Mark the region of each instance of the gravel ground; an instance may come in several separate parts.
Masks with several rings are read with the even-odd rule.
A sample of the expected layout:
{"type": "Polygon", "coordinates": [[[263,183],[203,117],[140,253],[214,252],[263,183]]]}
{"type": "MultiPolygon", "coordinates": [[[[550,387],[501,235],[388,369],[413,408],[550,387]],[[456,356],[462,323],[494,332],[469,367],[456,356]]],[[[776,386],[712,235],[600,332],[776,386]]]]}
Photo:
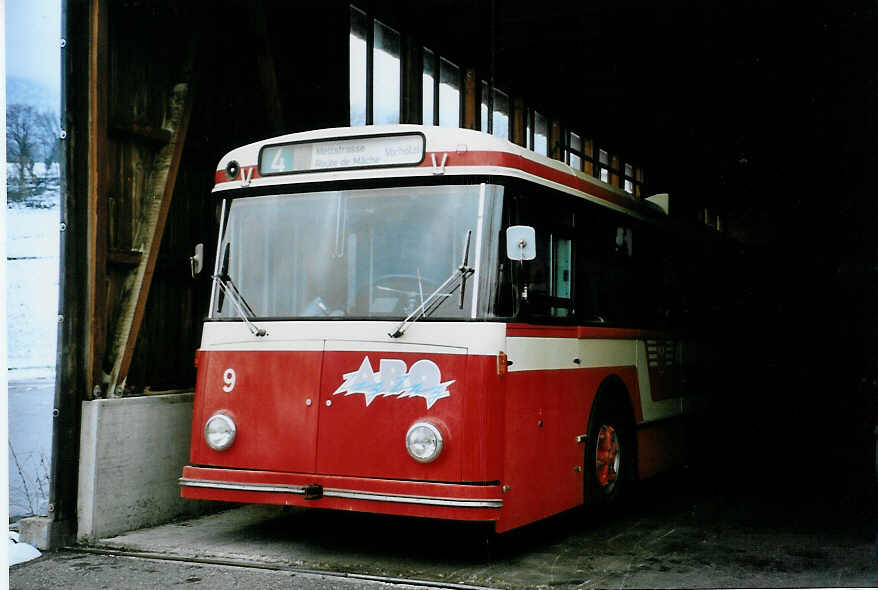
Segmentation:
{"type": "Polygon", "coordinates": [[[309,573],[265,570],[237,567],[195,564],[113,556],[60,552],[31,563],[13,567],[10,571],[10,589],[31,590],[54,588],[65,588],[71,590],[123,589],[130,590],[183,587],[194,590],[201,588],[216,590],[247,589],[275,590],[295,588],[305,590],[380,590],[386,588],[413,590],[419,587],[408,584],[396,584],[309,573]]]}
{"type": "MultiPolygon", "coordinates": [[[[352,573],[410,580],[425,580],[441,586],[459,584],[496,588],[701,588],[878,587],[878,567],[873,522],[867,506],[851,500],[842,504],[816,496],[794,500],[780,490],[760,494],[711,491],[705,484],[697,492],[690,476],[674,474],[640,484],[626,506],[613,515],[576,510],[498,537],[491,537],[483,527],[466,524],[329,511],[248,506],[201,518],[129,533],[96,543],[101,550],[141,557],[137,559],[62,552],[10,569],[12,588],[54,587],[54,583],[73,588],[163,587],[204,582],[215,588],[304,586],[303,570],[352,573]],[[194,561],[203,563],[154,562],[149,557],[194,561]],[[227,565],[248,565],[252,568],[231,568],[227,565]]],[[[326,587],[347,588],[348,579],[327,578],[326,587]]]]}

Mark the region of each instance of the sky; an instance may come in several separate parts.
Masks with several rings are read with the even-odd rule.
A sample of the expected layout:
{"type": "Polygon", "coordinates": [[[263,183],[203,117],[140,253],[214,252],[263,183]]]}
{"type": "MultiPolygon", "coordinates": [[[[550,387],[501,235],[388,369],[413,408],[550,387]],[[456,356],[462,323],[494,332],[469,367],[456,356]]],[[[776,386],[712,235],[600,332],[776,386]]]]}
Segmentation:
{"type": "Polygon", "coordinates": [[[37,82],[56,94],[60,94],[60,51],[59,47],[61,34],[61,0],[5,0],[6,70],[7,77],[19,77],[28,78],[37,82]]]}

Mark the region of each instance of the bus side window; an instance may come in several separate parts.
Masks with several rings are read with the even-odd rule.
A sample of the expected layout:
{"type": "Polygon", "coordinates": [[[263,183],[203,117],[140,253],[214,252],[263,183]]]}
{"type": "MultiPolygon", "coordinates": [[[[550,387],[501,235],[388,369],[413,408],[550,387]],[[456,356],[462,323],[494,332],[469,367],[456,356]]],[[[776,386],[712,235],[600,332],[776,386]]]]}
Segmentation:
{"type": "Polygon", "coordinates": [[[573,243],[571,239],[558,236],[550,235],[551,248],[550,281],[550,290],[549,295],[554,303],[550,307],[550,316],[555,317],[568,317],[572,312],[572,273],[573,243]],[[559,299],[562,301],[554,301],[559,299]]]}
{"type": "Polygon", "coordinates": [[[528,315],[537,319],[551,318],[572,320],[574,313],[576,244],[574,238],[574,213],[568,201],[554,198],[550,195],[537,192],[530,195],[523,195],[518,198],[519,207],[518,224],[534,226],[536,235],[536,259],[526,262],[523,268],[523,282],[527,289],[527,297],[524,309],[528,315]]]}
{"type": "Polygon", "coordinates": [[[568,318],[573,316],[573,266],[574,242],[571,238],[544,228],[537,228],[537,257],[527,265],[528,310],[531,315],[541,317],[568,318]]]}
{"type": "Polygon", "coordinates": [[[634,232],[630,226],[616,226],[614,230],[614,239],[612,247],[611,262],[609,275],[610,289],[609,304],[611,309],[608,313],[610,319],[621,325],[631,326],[636,324],[636,311],[637,299],[643,295],[637,287],[635,267],[635,245],[634,232]]]}
{"type": "Polygon", "coordinates": [[[635,308],[639,297],[644,297],[636,282],[635,261],[642,249],[638,242],[639,234],[626,218],[595,208],[588,208],[584,217],[582,254],[580,284],[580,296],[582,300],[582,321],[595,322],[618,326],[632,325],[637,316],[635,308]]]}
{"type": "Polygon", "coordinates": [[[640,234],[640,241],[643,245],[639,254],[638,264],[642,296],[641,305],[639,309],[640,315],[638,323],[648,328],[669,329],[676,320],[678,303],[680,295],[679,281],[675,247],[675,237],[653,227],[642,227],[640,234]]]}
{"type": "MultiPolygon", "coordinates": [[[[514,315],[516,308],[516,303],[517,289],[515,286],[515,280],[516,274],[513,270],[512,266],[519,263],[511,261],[504,256],[499,256],[497,289],[494,304],[494,315],[497,317],[510,317],[514,315]]],[[[499,246],[499,250],[502,254],[506,252],[506,233],[503,229],[498,238],[499,246]]],[[[506,228],[509,225],[507,221],[506,228]]]]}

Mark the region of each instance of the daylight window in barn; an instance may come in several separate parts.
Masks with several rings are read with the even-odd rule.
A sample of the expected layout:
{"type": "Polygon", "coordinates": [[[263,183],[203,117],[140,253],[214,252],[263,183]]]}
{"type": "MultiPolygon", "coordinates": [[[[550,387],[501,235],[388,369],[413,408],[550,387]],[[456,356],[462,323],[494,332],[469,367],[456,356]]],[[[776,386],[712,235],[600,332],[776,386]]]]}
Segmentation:
{"type": "Polygon", "coordinates": [[[399,32],[370,17],[352,5],[349,48],[350,78],[350,125],[392,124],[400,122],[401,86],[402,80],[400,50],[401,44],[399,32]]]}

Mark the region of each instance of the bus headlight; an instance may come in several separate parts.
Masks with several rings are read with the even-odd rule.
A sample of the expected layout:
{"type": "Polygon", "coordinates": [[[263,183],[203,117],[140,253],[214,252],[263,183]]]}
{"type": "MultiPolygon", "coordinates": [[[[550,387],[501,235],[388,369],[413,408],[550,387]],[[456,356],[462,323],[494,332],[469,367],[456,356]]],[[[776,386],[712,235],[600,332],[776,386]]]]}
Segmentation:
{"type": "Polygon", "coordinates": [[[236,435],[236,426],[232,418],[225,414],[221,413],[216,413],[207,420],[204,430],[204,436],[207,443],[213,450],[219,451],[223,451],[229,448],[234,442],[236,435]]]}
{"type": "Polygon", "coordinates": [[[420,421],[413,424],[408,430],[406,434],[405,441],[406,448],[410,456],[415,460],[422,463],[426,463],[434,461],[441,453],[443,446],[443,438],[438,428],[432,424],[425,421],[420,421]]]}

